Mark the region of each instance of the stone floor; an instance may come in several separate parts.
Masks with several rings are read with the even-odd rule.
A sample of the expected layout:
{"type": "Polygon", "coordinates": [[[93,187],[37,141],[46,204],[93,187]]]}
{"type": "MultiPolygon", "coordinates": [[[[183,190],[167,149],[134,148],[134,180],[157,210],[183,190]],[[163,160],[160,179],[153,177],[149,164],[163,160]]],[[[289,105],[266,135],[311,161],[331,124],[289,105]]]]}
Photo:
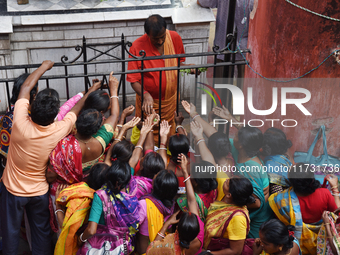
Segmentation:
{"type": "Polygon", "coordinates": [[[24,5],[18,5],[16,0],[7,0],[7,8],[8,12],[29,11],[37,11],[60,10],[68,10],[87,9],[110,8],[136,7],[159,6],[167,6],[172,4],[172,0],[29,0],[29,3],[24,5]]]}

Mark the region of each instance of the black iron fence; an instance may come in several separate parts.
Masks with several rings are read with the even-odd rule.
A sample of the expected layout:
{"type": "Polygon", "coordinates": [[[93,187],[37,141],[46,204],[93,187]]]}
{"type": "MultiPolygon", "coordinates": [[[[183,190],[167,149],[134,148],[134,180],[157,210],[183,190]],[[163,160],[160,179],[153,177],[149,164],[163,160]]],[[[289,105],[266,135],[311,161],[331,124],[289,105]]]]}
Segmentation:
{"type": "MultiPolygon", "coordinates": [[[[246,61],[240,61],[235,63],[234,52],[226,48],[219,50],[218,47],[214,47],[213,52],[206,52],[160,56],[156,56],[148,57],[144,51],[140,51],[138,56],[132,55],[128,49],[133,43],[126,41],[124,34],[119,42],[105,43],[87,43],[86,38],[83,37],[82,45],[75,46],[75,50],[80,52],[75,59],[69,60],[67,56],[62,56],[60,62],[54,64],[54,67],[63,67],[65,73],[56,75],[44,75],[39,80],[45,80],[48,88],[50,80],[61,79],[65,80],[66,94],[68,100],[70,97],[70,87],[69,83],[70,79],[79,78],[83,78],[85,92],[91,86],[90,77],[102,77],[103,84],[108,83],[107,72],[101,72],[89,73],[89,65],[108,64],[116,63],[120,65],[120,71],[115,71],[115,75],[120,75],[119,92],[123,99],[122,105],[124,110],[126,106],[127,93],[126,92],[126,75],[132,73],[141,73],[141,86],[142,90],[141,97],[143,105],[144,77],[144,73],[149,72],[160,72],[159,89],[159,107],[162,103],[161,97],[162,79],[162,71],[177,70],[177,92],[179,92],[180,86],[180,70],[189,68],[186,66],[180,66],[180,58],[205,57],[212,56],[215,61],[211,64],[191,65],[190,68],[196,70],[195,79],[195,101],[197,97],[196,94],[198,83],[198,69],[203,67],[208,68],[214,68],[213,77],[216,73],[216,68],[221,66],[228,67],[230,76],[233,76],[233,69],[235,65],[245,65],[246,61]],[[161,68],[144,69],[144,62],[157,59],[168,59],[173,58],[177,59],[177,66],[161,68]],[[141,65],[141,69],[135,70],[126,70],[126,63],[133,61],[140,61],[141,65]],[[221,54],[232,56],[229,61],[217,63],[217,57],[221,54]],[[70,68],[75,66],[82,66],[83,71],[75,74],[69,74],[70,68]],[[120,55],[114,55],[112,51],[120,47],[120,55]],[[88,55],[91,50],[98,54],[93,57],[89,58],[88,55]],[[98,60],[102,56],[110,57],[110,59],[98,60]],[[103,46],[110,47],[106,50],[102,50],[98,48],[103,46]]],[[[0,67],[0,71],[18,70],[22,70],[27,73],[31,69],[39,68],[40,64],[28,64],[26,65],[20,65],[4,66],[0,67]]],[[[10,108],[10,83],[14,82],[15,78],[2,78],[0,81],[0,86],[6,86],[7,100],[10,108]]],[[[177,113],[179,102],[179,93],[177,93],[177,113]]],[[[251,52],[248,49],[242,50],[243,54],[251,52]]],[[[231,47],[235,49],[232,42],[231,47]]],[[[231,39],[235,38],[235,34],[231,39]]],[[[226,98],[223,99],[225,103],[226,98]]]]}

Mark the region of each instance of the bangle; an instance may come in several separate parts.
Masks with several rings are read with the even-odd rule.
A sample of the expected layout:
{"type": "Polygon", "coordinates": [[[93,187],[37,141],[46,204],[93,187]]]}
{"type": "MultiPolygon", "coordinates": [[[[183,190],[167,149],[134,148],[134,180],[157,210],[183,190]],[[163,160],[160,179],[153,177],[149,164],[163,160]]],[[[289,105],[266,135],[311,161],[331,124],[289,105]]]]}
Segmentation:
{"type": "Polygon", "coordinates": [[[199,139],[196,144],[197,145],[199,145],[199,143],[205,141],[204,139],[199,139]]]}
{"type": "Polygon", "coordinates": [[[330,225],[330,223],[324,223],[324,225],[330,225]]]}
{"type": "Polygon", "coordinates": [[[165,238],[165,235],[160,232],[157,233],[160,237],[165,238]]]}
{"type": "Polygon", "coordinates": [[[115,126],[122,128],[123,126],[124,125],[118,124],[115,126]]]}
{"type": "Polygon", "coordinates": [[[183,181],[184,183],[190,179],[190,175],[183,181]]]}
{"type": "Polygon", "coordinates": [[[154,132],[154,130],[150,130],[149,132],[154,132]]]}
{"type": "Polygon", "coordinates": [[[200,157],[202,155],[194,154],[194,157],[200,157]]]}
{"type": "Polygon", "coordinates": [[[63,212],[61,213],[65,214],[63,210],[62,209],[58,209],[55,211],[55,215],[57,215],[57,212],[63,212]]]}
{"type": "Polygon", "coordinates": [[[113,140],[121,142],[121,139],[117,138],[116,138],[113,140]]]}
{"type": "Polygon", "coordinates": [[[160,150],[167,150],[167,148],[157,148],[160,150]]]}
{"type": "Polygon", "coordinates": [[[181,128],[185,130],[185,129],[182,125],[178,125],[175,130],[178,134],[178,128],[181,128]]]}
{"type": "Polygon", "coordinates": [[[143,93],[144,94],[149,93],[149,92],[145,90],[143,93]]]}
{"type": "Polygon", "coordinates": [[[196,115],[192,118],[192,122],[196,117],[201,116],[198,114],[196,115]]]}
{"type": "Polygon", "coordinates": [[[112,96],[109,98],[113,99],[111,98],[117,98],[119,101],[119,97],[117,96],[112,96]]]}
{"type": "Polygon", "coordinates": [[[166,144],[162,143],[159,144],[162,145],[166,147],[166,144]]]}
{"type": "Polygon", "coordinates": [[[135,148],[141,148],[139,149],[143,150],[143,147],[139,145],[135,146],[135,148]]]}
{"type": "Polygon", "coordinates": [[[88,240],[86,239],[84,240],[82,239],[83,233],[79,236],[80,241],[84,243],[88,240]]]}

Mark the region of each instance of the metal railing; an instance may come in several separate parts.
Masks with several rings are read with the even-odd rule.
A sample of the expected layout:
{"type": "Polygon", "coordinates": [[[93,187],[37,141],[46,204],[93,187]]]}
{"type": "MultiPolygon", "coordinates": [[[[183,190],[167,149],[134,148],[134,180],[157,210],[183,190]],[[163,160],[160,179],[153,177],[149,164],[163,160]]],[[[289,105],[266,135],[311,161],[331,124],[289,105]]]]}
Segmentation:
{"type": "MultiPolygon", "coordinates": [[[[191,65],[190,68],[196,70],[195,79],[195,101],[198,82],[198,69],[203,67],[208,68],[214,68],[214,78],[216,73],[216,68],[222,66],[232,68],[236,65],[245,65],[246,61],[240,61],[235,63],[235,57],[230,57],[231,61],[225,62],[217,63],[217,56],[221,54],[228,55],[234,55],[235,51],[231,51],[226,48],[220,50],[215,46],[212,52],[206,52],[185,54],[154,56],[148,57],[143,50],[139,52],[139,56],[132,55],[128,49],[133,43],[126,41],[125,36],[122,34],[120,42],[104,43],[87,43],[86,38],[83,36],[82,45],[75,46],[75,50],[80,52],[77,57],[69,61],[68,57],[64,55],[61,58],[61,62],[55,63],[53,67],[63,67],[65,73],[56,75],[44,75],[39,80],[45,80],[48,88],[50,80],[59,79],[64,79],[65,83],[67,100],[70,98],[70,89],[69,80],[76,78],[84,78],[84,87],[86,92],[91,85],[89,77],[102,76],[102,84],[108,83],[107,72],[101,72],[89,73],[89,66],[93,65],[118,63],[120,66],[120,71],[115,71],[114,75],[120,75],[118,93],[122,95],[123,100],[122,105],[124,110],[126,106],[127,95],[126,90],[126,74],[141,73],[141,86],[142,90],[141,97],[141,104],[143,104],[144,78],[144,73],[149,72],[159,72],[159,106],[161,109],[162,99],[161,93],[162,91],[162,71],[177,70],[177,95],[176,108],[178,113],[179,100],[180,78],[180,70],[189,68],[186,66],[180,66],[180,58],[203,57],[213,56],[215,62],[211,64],[191,65]],[[177,66],[169,67],[145,69],[144,64],[145,61],[161,59],[169,59],[172,58],[177,59],[177,66]],[[132,61],[140,61],[141,69],[135,70],[126,70],[126,63],[132,61]],[[69,69],[75,66],[82,66],[84,70],[80,73],[70,74],[69,69]],[[89,50],[95,51],[98,55],[90,58],[88,56],[89,50]],[[120,55],[114,55],[110,52],[120,47],[120,55]],[[106,60],[97,60],[102,56],[106,56],[111,58],[106,60]],[[101,50],[97,47],[108,46],[109,50],[101,50]],[[81,57],[83,61],[78,61],[81,57]]],[[[4,66],[0,67],[0,71],[17,70],[22,68],[27,74],[30,69],[38,68],[41,64],[28,64],[26,65],[20,65],[4,66]]],[[[15,81],[15,78],[4,78],[0,80],[0,86],[4,84],[6,88],[7,97],[9,108],[10,106],[10,83],[15,81]]],[[[249,53],[249,49],[244,49],[242,53],[249,53]]],[[[233,71],[228,73],[233,74],[233,71]]]]}

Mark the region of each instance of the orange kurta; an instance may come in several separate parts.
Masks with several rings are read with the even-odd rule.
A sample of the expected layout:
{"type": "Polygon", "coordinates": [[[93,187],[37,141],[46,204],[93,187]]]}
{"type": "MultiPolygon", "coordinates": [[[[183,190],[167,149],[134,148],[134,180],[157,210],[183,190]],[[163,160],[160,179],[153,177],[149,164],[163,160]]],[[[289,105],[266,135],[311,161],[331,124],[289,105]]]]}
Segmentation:
{"type": "MultiPolygon", "coordinates": [[[[177,88],[177,71],[162,71],[162,85],[161,109],[159,109],[159,76],[160,72],[154,72],[144,73],[144,90],[148,91],[155,101],[153,107],[158,114],[161,110],[161,118],[167,120],[171,126],[171,134],[175,133],[174,112],[176,110],[177,88]]],[[[180,36],[176,32],[167,30],[166,33],[166,39],[164,43],[164,55],[184,54],[184,49],[183,44],[180,36]]],[[[145,34],[136,40],[129,51],[134,55],[139,56],[140,50],[144,50],[147,57],[154,56],[161,56],[155,46],[153,46],[147,34],[145,34]]],[[[144,69],[177,66],[177,59],[156,59],[158,60],[144,61],[144,69]]],[[[132,83],[137,82],[141,83],[141,73],[127,74],[127,81],[132,83]]],[[[136,116],[141,116],[141,97],[136,94],[136,116]]],[[[129,62],[128,70],[141,69],[141,61],[136,61],[134,62],[129,62]]],[[[156,141],[158,138],[158,130],[154,131],[156,141]]],[[[184,62],[186,58],[181,58],[179,62],[184,62]]]]}

